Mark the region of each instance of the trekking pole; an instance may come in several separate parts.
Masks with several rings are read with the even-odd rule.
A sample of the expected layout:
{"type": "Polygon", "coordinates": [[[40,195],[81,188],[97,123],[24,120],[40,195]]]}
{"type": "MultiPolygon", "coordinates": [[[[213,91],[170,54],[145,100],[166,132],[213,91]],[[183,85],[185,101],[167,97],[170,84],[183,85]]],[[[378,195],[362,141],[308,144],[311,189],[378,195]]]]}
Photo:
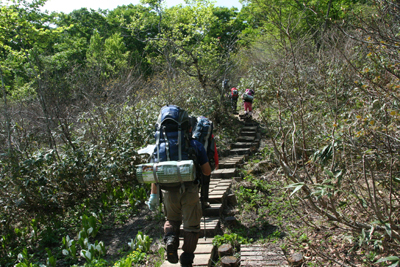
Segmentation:
{"type": "Polygon", "coordinates": [[[206,242],[206,223],[205,216],[203,213],[204,225],[204,239],[206,242]]]}
{"type": "Polygon", "coordinates": [[[202,195],[203,191],[203,189],[204,188],[200,187],[201,193],[201,197],[200,202],[201,200],[201,206],[203,218],[204,224],[204,240],[206,240],[206,222],[204,212],[204,208],[203,210],[204,204],[204,200],[202,195]]]}

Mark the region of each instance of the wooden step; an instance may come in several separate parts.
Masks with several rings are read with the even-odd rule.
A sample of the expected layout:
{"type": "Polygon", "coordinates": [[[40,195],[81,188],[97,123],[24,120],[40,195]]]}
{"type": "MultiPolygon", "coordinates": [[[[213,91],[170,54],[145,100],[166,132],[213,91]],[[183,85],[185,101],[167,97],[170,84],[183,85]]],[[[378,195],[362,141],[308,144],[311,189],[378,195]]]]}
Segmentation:
{"type": "Polygon", "coordinates": [[[233,149],[238,148],[250,148],[253,144],[253,142],[235,142],[237,143],[233,143],[231,146],[233,149]]]}
{"type": "MultiPolygon", "coordinates": [[[[203,216],[201,219],[200,225],[200,229],[199,236],[203,238],[206,236],[206,238],[214,237],[218,231],[220,226],[220,224],[219,217],[211,217],[203,216]]],[[[183,225],[182,223],[180,230],[180,237],[183,237],[184,230],[183,229],[183,225]]]]}
{"type": "Polygon", "coordinates": [[[242,128],[241,127],[241,131],[258,131],[258,127],[256,126],[246,126],[242,128]]]}
{"type": "Polygon", "coordinates": [[[255,131],[241,131],[240,135],[243,136],[256,136],[257,134],[257,132],[255,131]]]}
{"type": "Polygon", "coordinates": [[[232,184],[232,180],[228,179],[214,179],[212,177],[210,182],[209,189],[209,202],[211,205],[211,209],[206,209],[205,214],[207,216],[219,216],[221,213],[223,208],[222,205],[224,199],[226,195],[228,190],[231,186],[232,184]]]}
{"type": "Polygon", "coordinates": [[[255,245],[241,245],[240,251],[241,257],[241,264],[240,266],[244,267],[244,266],[248,267],[259,266],[289,266],[285,256],[281,248],[274,244],[268,244],[267,246],[255,245]]]}
{"type": "Polygon", "coordinates": [[[248,120],[246,120],[245,123],[245,127],[252,127],[257,126],[258,128],[258,123],[254,121],[248,120]]]}
{"type": "Polygon", "coordinates": [[[200,229],[199,236],[204,239],[204,235],[207,238],[215,237],[220,229],[220,222],[219,217],[211,217],[203,216],[200,223],[200,229]],[[204,221],[205,219],[205,223],[204,221]]]}
{"type": "MultiPolygon", "coordinates": [[[[216,253],[216,247],[213,246],[212,241],[213,243],[213,238],[200,238],[197,245],[195,252],[194,251],[195,256],[193,266],[208,266],[206,267],[211,266],[211,261],[216,253]]],[[[179,263],[175,264],[169,263],[169,262],[165,260],[165,262],[160,266],[163,267],[177,267],[181,265],[179,263]]],[[[178,250],[178,256],[180,256],[183,252],[181,248],[183,244],[183,238],[180,238],[180,246],[178,250]]]]}
{"type": "Polygon", "coordinates": [[[239,138],[238,136],[237,142],[251,142],[255,141],[256,137],[254,136],[240,136],[239,138]]]}
{"type": "Polygon", "coordinates": [[[240,165],[244,160],[244,156],[242,155],[233,155],[235,156],[226,157],[228,158],[223,158],[219,163],[219,169],[234,168],[240,165]]]}
{"type": "Polygon", "coordinates": [[[211,178],[222,178],[227,179],[235,176],[236,172],[236,170],[235,168],[231,168],[229,169],[222,169],[214,170],[211,174],[211,178]]]}
{"type": "Polygon", "coordinates": [[[222,203],[210,203],[211,208],[207,208],[203,210],[203,215],[209,217],[219,217],[222,213],[222,207],[223,207],[222,203]]]}
{"type": "Polygon", "coordinates": [[[245,155],[250,154],[250,148],[234,148],[236,149],[231,149],[231,153],[239,155],[245,155]]]}
{"type": "Polygon", "coordinates": [[[232,180],[227,180],[231,183],[225,185],[221,183],[216,186],[212,188],[210,184],[209,197],[209,202],[213,204],[222,203],[224,203],[224,200],[227,194],[229,187],[231,186],[232,180]]]}
{"type": "Polygon", "coordinates": [[[219,165],[219,169],[235,168],[237,165],[237,163],[235,162],[220,162],[219,165]]]}

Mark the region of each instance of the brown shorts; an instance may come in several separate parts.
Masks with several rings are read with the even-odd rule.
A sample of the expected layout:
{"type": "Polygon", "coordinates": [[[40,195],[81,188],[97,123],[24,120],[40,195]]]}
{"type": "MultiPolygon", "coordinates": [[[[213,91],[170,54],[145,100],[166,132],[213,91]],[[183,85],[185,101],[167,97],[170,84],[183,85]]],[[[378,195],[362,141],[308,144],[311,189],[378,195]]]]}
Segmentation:
{"type": "Polygon", "coordinates": [[[180,193],[179,189],[174,189],[162,190],[163,194],[164,207],[164,211],[166,215],[167,220],[182,222],[183,220],[183,230],[191,232],[200,232],[200,225],[202,214],[201,205],[199,199],[199,190],[198,186],[193,184],[185,187],[185,192],[180,193]]]}

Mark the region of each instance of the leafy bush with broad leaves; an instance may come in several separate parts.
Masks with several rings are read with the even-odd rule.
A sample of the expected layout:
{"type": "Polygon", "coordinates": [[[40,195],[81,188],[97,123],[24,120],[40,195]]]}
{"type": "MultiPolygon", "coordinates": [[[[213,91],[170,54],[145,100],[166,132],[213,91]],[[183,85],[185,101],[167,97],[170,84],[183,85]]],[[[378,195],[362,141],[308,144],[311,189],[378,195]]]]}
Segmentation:
{"type": "MultiPolygon", "coordinates": [[[[135,166],[144,160],[136,152],[142,145],[153,139],[153,124],[158,114],[158,107],[154,107],[150,100],[145,104],[141,101],[135,106],[124,105],[120,107],[108,108],[96,108],[92,112],[82,114],[72,131],[73,142],[59,145],[51,150],[41,150],[28,155],[14,153],[12,158],[0,157],[0,184],[3,188],[0,199],[5,208],[0,215],[6,223],[1,226],[0,233],[5,243],[0,252],[1,259],[6,261],[10,254],[8,248],[14,247],[20,241],[14,239],[15,235],[14,226],[18,223],[22,225],[29,225],[30,212],[35,212],[40,221],[38,225],[46,225],[48,221],[46,217],[54,212],[62,214],[68,207],[72,207],[84,199],[90,197],[94,203],[98,200],[101,204],[101,194],[107,191],[111,183],[113,188],[117,185],[133,187],[138,184],[135,178],[135,166]]],[[[127,195],[133,205],[137,202],[131,198],[138,196],[143,200],[143,192],[128,190],[127,195]]],[[[26,243],[34,236],[27,235],[26,243]]],[[[35,236],[39,236],[43,231],[36,231],[35,236]]]]}

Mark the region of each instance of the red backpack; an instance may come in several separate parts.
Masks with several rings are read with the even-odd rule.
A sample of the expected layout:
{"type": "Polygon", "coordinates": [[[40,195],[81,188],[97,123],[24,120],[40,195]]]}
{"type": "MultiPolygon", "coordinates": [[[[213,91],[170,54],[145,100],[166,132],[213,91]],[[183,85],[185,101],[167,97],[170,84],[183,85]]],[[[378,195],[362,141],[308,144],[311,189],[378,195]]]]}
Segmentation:
{"type": "Polygon", "coordinates": [[[239,97],[239,93],[237,89],[234,87],[231,89],[231,95],[232,99],[237,99],[239,97]]]}
{"type": "Polygon", "coordinates": [[[251,96],[254,96],[255,93],[254,92],[252,89],[246,89],[245,93],[251,96]]]}

